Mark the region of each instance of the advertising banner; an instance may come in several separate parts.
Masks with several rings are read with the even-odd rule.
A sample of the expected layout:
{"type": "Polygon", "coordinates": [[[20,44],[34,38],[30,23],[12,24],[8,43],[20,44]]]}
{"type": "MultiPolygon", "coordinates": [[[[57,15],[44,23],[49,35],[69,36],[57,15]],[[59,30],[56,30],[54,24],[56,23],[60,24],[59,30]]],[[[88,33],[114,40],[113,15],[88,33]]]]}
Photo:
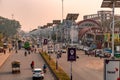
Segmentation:
{"type": "Polygon", "coordinates": [[[76,61],[76,48],[68,48],[68,61],[76,61]]]}
{"type": "Polygon", "coordinates": [[[120,60],[106,60],[108,59],[104,60],[104,80],[120,80],[120,60]]]}

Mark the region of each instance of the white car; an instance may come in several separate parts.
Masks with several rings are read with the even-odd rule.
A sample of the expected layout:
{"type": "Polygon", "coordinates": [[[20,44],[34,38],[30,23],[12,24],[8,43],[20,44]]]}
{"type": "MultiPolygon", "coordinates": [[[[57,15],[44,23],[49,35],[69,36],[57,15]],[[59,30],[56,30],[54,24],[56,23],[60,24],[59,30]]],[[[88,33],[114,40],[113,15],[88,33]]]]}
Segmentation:
{"type": "Polygon", "coordinates": [[[35,68],[33,71],[33,78],[32,76],[33,80],[43,80],[44,78],[44,74],[41,68],[35,68]]]}
{"type": "Polygon", "coordinates": [[[61,50],[62,53],[66,53],[67,51],[64,49],[61,50]]]}
{"type": "Polygon", "coordinates": [[[83,50],[84,46],[82,45],[78,45],[77,48],[79,50],[83,50]]]}
{"type": "Polygon", "coordinates": [[[54,50],[53,49],[49,49],[48,52],[49,54],[50,52],[50,54],[54,52],[54,50]]]}
{"type": "Polygon", "coordinates": [[[86,46],[85,47],[84,45],[83,50],[86,51],[90,50],[90,47],[86,46]]]}

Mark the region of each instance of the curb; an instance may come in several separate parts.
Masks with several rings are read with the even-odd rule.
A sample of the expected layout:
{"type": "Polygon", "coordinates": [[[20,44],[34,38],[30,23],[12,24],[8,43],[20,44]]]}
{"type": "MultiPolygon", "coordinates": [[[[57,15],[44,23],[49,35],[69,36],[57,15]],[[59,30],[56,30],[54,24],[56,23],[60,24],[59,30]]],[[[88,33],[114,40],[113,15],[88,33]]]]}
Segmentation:
{"type": "Polygon", "coordinates": [[[3,65],[7,60],[11,54],[12,53],[8,53],[4,54],[3,52],[3,55],[5,55],[0,57],[5,57],[1,60],[0,65],[0,69],[3,65]]]}
{"type": "Polygon", "coordinates": [[[54,77],[54,80],[59,80],[59,79],[53,71],[45,59],[41,54],[41,52],[39,52],[39,53],[47,65],[54,77]]]}

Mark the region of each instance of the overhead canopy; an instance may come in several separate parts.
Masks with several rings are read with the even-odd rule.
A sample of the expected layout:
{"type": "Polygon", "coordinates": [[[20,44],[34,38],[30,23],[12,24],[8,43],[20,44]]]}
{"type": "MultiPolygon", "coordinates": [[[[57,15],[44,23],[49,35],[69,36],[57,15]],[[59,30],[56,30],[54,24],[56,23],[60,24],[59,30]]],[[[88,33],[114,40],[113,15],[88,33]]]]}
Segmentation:
{"type": "Polygon", "coordinates": [[[102,7],[107,8],[109,8],[107,7],[112,8],[113,6],[113,2],[115,4],[114,8],[115,7],[120,7],[120,0],[103,0],[101,7],[104,8],[102,7]]]}

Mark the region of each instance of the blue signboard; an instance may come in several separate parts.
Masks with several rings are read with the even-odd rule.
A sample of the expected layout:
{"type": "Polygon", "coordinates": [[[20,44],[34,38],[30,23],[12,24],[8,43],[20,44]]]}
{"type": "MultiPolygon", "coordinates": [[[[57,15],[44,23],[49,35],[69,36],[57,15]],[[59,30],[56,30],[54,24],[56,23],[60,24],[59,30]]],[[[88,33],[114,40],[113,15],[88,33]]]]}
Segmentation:
{"type": "Polygon", "coordinates": [[[76,48],[68,48],[68,61],[76,61],[76,48]]]}

